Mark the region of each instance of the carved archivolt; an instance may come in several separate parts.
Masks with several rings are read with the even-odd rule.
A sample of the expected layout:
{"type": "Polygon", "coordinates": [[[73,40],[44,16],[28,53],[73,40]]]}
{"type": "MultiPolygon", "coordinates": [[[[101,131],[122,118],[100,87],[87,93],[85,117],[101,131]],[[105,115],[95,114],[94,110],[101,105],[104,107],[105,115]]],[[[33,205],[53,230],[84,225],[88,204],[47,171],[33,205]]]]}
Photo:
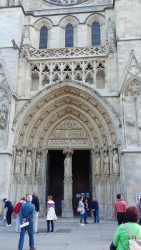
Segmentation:
{"type": "Polygon", "coordinates": [[[98,144],[102,145],[111,145],[117,142],[118,140],[117,121],[117,117],[116,113],[112,113],[109,108],[109,105],[107,101],[103,102],[102,97],[95,94],[95,98],[88,90],[86,91],[82,88],[75,87],[71,84],[67,83],[66,85],[62,83],[62,87],[59,83],[57,88],[55,85],[52,89],[48,88],[47,92],[41,92],[39,97],[36,98],[31,101],[31,104],[25,106],[21,112],[22,116],[22,120],[20,122],[20,114],[15,120],[14,125],[15,127],[18,120],[21,125],[17,127],[17,131],[15,144],[21,146],[41,148],[52,147],[62,147],[67,145],[70,136],[71,137],[73,146],[78,147],[94,147],[98,144]],[[62,127],[66,126],[68,119],[72,125],[77,127],[76,131],[73,129],[63,129],[61,134],[60,123],[62,127]]]}

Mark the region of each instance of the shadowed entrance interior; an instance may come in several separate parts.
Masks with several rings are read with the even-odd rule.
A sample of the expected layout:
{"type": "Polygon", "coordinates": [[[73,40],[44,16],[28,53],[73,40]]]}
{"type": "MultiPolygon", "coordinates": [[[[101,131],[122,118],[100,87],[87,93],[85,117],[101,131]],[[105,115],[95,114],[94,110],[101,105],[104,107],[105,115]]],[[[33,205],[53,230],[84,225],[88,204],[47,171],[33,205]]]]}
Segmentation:
{"type": "MultiPolygon", "coordinates": [[[[73,205],[74,215],[78,215],[76,211],[77,206],[81,195],[83,194],[88,197],[91,197],[91,159],[90,155],[91,155],[89,150],[76,150],[75,152],[74,150],[72,157],[72,161],[73,189],[73,195],[72,199],[73,205]]],[[[58,216],[61,216],[61,201],[63,200],[64,194],[64,163],[65,155],[64,155],[62,150],[49,150],[48,154],[48,158],[47,165],[48,165],[46,177],[46,181],[47,185],[46,190],[46,197],[49,193],[53,196],[56,206],[56,212],[58,216]]]]}

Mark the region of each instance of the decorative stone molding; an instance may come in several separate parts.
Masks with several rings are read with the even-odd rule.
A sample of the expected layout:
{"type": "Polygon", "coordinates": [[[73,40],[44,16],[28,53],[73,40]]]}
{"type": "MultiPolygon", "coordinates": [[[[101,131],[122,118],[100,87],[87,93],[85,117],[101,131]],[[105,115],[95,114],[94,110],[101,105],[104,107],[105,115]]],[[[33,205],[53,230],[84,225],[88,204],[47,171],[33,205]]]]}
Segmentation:
{"type": "Polygon", "coordinates": [[[106,46],[97,46],[99,47],[94,47],[76,48],[70,48],[52,49],[43,50],[41,49],[39,50],[35,49],[29,49],[27,57],[27,60],[31,61],[38,60],[55,59],[59,60],[58,59],[58,57],[65,58],[75,58],[92,57],[92,58],[96,56],[97,57],[101,56],[106,57],[107,55],[107,53],[106,46]]]}
{"type": "Polygon", "coordinates": [[[109,18],[108,21],[107,27],[107,31],[106,44],[108,53],[112,53],[116,52],[116,41],[115,34],[111,18],[109,18]]]}
{"type": "Polygon", "coordinates": [[[63,17],[59,23],[59,25],[61,28],[65,28],[67,26],[65,25],[71,24],[73,24],[71,25],[75,28],[78,26],[79,22],[77,18],[74,16],[71,15],[63,17]]]}
{"type": "Polygon", "coordinates": [[[91,25],[95,22],[98,22],[100,26],[104,25],[105,23],[105,17],[101,14],[93,14],[89,16],[88,17],[86,20],[86,24],[90,26],[93,26],[91,25]]]}
{"type": "Polygon", "coordinates": [[[40,31],[41,27],[46,26],[49,30],[53,25],[53,24],[51,20],[47,18],[41,18],[37,20],[33,25],[38,31],[39,29],[40,31]]]}

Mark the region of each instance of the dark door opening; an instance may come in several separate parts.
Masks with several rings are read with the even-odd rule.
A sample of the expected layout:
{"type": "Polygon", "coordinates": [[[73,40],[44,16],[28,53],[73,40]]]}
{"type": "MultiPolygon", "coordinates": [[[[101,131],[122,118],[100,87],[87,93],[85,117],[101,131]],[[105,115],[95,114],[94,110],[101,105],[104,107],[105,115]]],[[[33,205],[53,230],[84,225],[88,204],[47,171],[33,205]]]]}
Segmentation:
{"type": "Polygon", "coordinates": [[[64,192],[64,182],[63,184],[64,176],[64,157],[65,157],[62,151],[60,150],[50,150],[48,153],[48,160],[47,179],[47,184],[46,197],[50,194],[52,195],[55,202],[55,205],[56,213],[59,217],[61,214],[61,200],[63,200],[64,192]]]}
{"type": "Polygon", "coordinates": [[[90,202],[92,189],[91,170],[91,155],[89,150],[77,150],[79,151],[74,151],[72,159],[72,163],[73,167],[72,169],[73,177],[73,205],[74,215],[78,215],[78,213],[76,212],[79,200],[82,195],[88,198],[88,202],[90,202]]]}
{"type": "MultiPolygon", "coordinates": [[[[89,201],[90,201],[92,188],[91,187],[92,180],[91,179],[91,155],[89,150],[77,150],[73,152],[72,159],[72,176],[73,182],[72,186],[73,192],[73,196],[72,198],[74,215],[79,215],[76,211],[80,197],[83,194],[86,198],[87,196],[89,201]]],[[[62,150],[49,150],[48,155],[48,166],[46,176],[46,184],[47,182],[46,191],[46,200],[49,193],[50,194],[52,195],[55,202],[56,212],[57,216],[61,216],[62,213],[61,208],[61,202],[64,198],[64,163],[65,155],[64,155],[62,150]]]]}

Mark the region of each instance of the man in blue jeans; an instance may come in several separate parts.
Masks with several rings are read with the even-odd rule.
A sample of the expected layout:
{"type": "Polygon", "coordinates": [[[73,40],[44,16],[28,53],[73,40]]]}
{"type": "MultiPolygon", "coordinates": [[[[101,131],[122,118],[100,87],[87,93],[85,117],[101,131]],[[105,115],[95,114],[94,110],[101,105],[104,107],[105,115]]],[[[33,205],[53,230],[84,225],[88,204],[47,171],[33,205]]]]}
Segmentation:
{"type": "Polygon", "coordinates": [[[91,207],[93,212],[94,218],[94,223],[99,223],[99,207],[98,200],[97,202],[95,195],[93,198],[91,207]]]}
{"type": "Polygon", "coordinates": [[[33,218],[35,211],[35,206],[31,203],[32,201],[32,195],[28,195],[27,198],[27,202],[22,204],[21,206],[19,216],[20,214],[20,221],[23,226],[21,229],[19,241],[18,248],[18,250],[22,250],[23,248],[24,243],[24,239],[26,231],[28,232],[29,238],[29,244],[30,250],[35,250],[34,244],[34,240],[33,223],[33,218]],[[25,224],[26,222],[30,223],[26,226],[24,226],[24,222],[25,224]]]}

